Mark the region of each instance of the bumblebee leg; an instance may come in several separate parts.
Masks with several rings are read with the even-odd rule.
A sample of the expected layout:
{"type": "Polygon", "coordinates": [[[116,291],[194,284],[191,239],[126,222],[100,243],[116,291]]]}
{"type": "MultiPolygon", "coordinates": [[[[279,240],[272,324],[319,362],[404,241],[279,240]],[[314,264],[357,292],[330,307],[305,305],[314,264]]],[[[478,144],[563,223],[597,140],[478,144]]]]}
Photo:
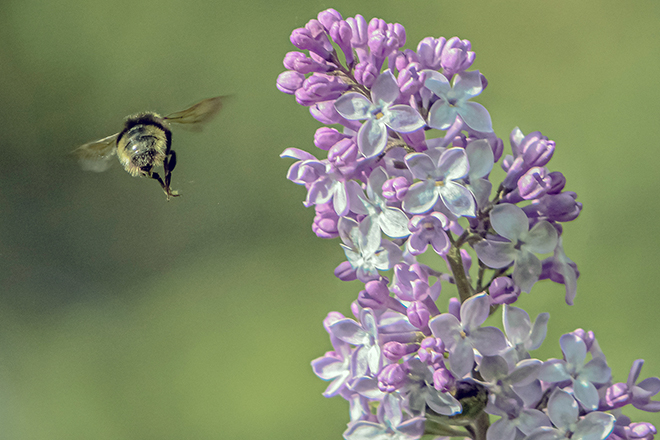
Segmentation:
{"type": "Polygon", "coordinates": [[[180,195],[175,191],[172,191],[169,186],[169,180],[166,184],[163,180],[158,173],[154,172],[150,174],[150,177],[158,181],[162,188],[166,194],[168,201],[170,197],[175,197],[180,195]]]}
{"type": "Polygon", "coordinates": [[[174,150],[170,150],[164,161],[165,183],[169,188],[171,180],[171,173],[175,167],[177,162],[176,159],[176,154],[174,150]]]}

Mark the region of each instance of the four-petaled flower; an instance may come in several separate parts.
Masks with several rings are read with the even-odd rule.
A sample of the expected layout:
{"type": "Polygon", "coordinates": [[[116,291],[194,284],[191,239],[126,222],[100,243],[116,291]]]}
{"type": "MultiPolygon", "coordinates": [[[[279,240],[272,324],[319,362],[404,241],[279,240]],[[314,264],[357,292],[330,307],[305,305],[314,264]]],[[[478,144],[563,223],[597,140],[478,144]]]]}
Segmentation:
{"type": "Polygon", "coordinates": [[[372,102],[362,94],[355,92],[347,92],[337,99],[334,105],[338,113],[348,120],[366,120],[359,129],[357,137],[357,144],[360,151],[365,157],[373,157],[383,152],[387,144],[388,128],[400,133],[408,133],[420,129],[425,125],[425,121],[418,112],[408,105],[392,105],[398,97],[400,92],[396,80],[388,69],[377,77],[371,89],[372,102]]]}

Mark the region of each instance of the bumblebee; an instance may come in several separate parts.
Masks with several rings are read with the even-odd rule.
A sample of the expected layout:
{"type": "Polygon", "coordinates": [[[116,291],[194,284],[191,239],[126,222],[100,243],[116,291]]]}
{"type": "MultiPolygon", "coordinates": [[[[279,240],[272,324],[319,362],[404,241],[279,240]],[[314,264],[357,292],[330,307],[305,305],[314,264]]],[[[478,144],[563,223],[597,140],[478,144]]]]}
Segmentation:
{"type": "Polygon", "coordinates": [[[159,182],[168,199],[178,196],[178,192],[171,189],[171,175],[176,165],[176,156],[175,151],[171,149],[172,135],[169,124],[179,125],[198,132],[204,124],[209,121],[221,110],[224,96],[204,100],[184,110],[162,117],[154,112],[145,112],[126,117],[123,130],[110,136],[85,144],[73,151],[84,170],[102,172],[109,168],[112,162],[112,157],[116,154],[119,161],[127,172],[133,176],[138,176],[151,178],[159,182]],[[153,169],[163,166],[163,177],[153,169]]]}

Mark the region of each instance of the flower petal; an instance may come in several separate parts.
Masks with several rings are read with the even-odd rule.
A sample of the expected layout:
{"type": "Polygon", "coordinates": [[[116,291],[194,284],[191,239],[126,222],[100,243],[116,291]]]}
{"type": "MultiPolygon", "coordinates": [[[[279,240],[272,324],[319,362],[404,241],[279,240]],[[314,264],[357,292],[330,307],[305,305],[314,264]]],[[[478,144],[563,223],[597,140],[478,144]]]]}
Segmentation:
{"type": "Polygon", "coordinates": [[[363,155],[368,158],[378,155],[384,150],[387,143],[387,131],[386,126],[379,121],[374,119],[367,119],[358,131],[357,142],[358,148],[363,155]]]}
{"type": "Polygon", "coordinates": [[[390,70],[386,70],[379,75],[375,80],[371,88],[371,95],[374,103],[378,106],[382,105],[381,103],[389,104],[395,101],[399,97],[400,90],[394,76],[390,70]]]}
{"type": "Polygon", "coordinates": [[[506,203],[497,205],[490,211],[490,217],[491,225],[496,232],[503,237],[514,242],[520,239],[520,237],[528,232],[529,228],[528,218],[522,209],[512,204],[506,203]]]}
{"type": "Polygon", "coordinates": [[[476,131],[480,132],[489,133],[493,133],[491,118],[488,112],[484,106],[478,103],[472,102],[466,102],[458,109],[458,113],[461,117],[467,126],[476,131]]]}
{"type": "Polygon", "coordinates": [[[393,130],[397,132],[406,133],[412,132],[425,126],[425,121],[417,111],[408,105],[394,105],[389,108],[389,116],[384,123],[393,130]]]}
{"type": "Polygon", "coordinates": [[[368,118],[370,115],[369,111],[372,105],[372,103],[362,94],[355,92],[350,92],[344,94],[337,99],[334,104],[335,109],[340,115],[349,120],[359,120],[368,118]]]}
{"type": "Polygon", "coordinates": [[[427,212],[431,210],[436,202],[439,196],[433,181],[425,180],[411,185],[403,201],[402,207],[404,211],[413,214],[419,214],[427,212]]]}
{"type": "Polygon", "coordinates": [[[428,125],[429,127],[441,130],[447,130],[456,120],[457,112],[456,107],[449,106],[446,100],[440,98],[430,108],[428,118],[428,125]]]}

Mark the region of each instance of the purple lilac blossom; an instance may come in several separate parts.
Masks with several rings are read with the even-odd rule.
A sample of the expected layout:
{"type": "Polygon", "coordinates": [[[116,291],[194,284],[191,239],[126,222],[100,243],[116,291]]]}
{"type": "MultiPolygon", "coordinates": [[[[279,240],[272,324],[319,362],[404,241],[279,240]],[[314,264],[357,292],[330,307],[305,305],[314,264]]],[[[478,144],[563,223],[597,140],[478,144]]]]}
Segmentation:
{"type": "Polygon", "coordinates": [[[294,159],[286,177],[307,190],[304,206],[316,208],[312,229],[319,238],[339,238],[347,260],[338,265],[334,274],[343,281],[359,281],[357,299],[349,305],[356,321],[332,311],[323,322],[333,349],[311,363],[315,375],[330,382],[323,396],[342,396],[349,404],[349,425],[343,437],[350,440],[416,440],[425,435],[483,440],[609,439],[613,440],[652,439],[657,429],[649,423],[633,423],[620,412],[628,405],[647,411],[660,411],[660,402],[651,399],[660,392],[660,379],[652,377],[637,382],[643,361],[635,360],[626,383],[612,383],[609,366],[593,332],[577,329],[559,339],[564,357],[544,362],[529,355],[545,341],[549,314],[540,313],[533,323],[526,311],[513,306],[522,291],[530,293],[537,281],[548,279],[565,286],[565,303],[573,305],[579,272],[576,264],[566,256],[562,239],[564,223],[576,220],[582,209],[576,193],[567,189],[567,177],[549,165],[557,145],[536,130],[526,135],[516,126],[509,136],[512,154],[503,158],[503,140],[493,132],[490,112],[471,99],[482,93],[489,83],[480,70],[471,70],[475,57],[470,40],[430,36],[408,49],[403,25],[358,15],[344,18],[337,10],[327,9],[291,34],[290,40],[298,50],[287,53],[275,86],[295,98],[323,126],[315,131],[313,145],[328,153],[325,160],[297,148],[287,148],[280,156],[294,159]],[[504,332],[483,324],[501,307],[504,332]],[[499,160],[506,175],[500,182],[490,172],[499,160]],[[444,285],[459,295],[439,301],[444,285]],[[554,253],[542,262],[535,255],[554,253]],[[470,270],[475,255],[479,258],[478,267],[470,270]]]}

